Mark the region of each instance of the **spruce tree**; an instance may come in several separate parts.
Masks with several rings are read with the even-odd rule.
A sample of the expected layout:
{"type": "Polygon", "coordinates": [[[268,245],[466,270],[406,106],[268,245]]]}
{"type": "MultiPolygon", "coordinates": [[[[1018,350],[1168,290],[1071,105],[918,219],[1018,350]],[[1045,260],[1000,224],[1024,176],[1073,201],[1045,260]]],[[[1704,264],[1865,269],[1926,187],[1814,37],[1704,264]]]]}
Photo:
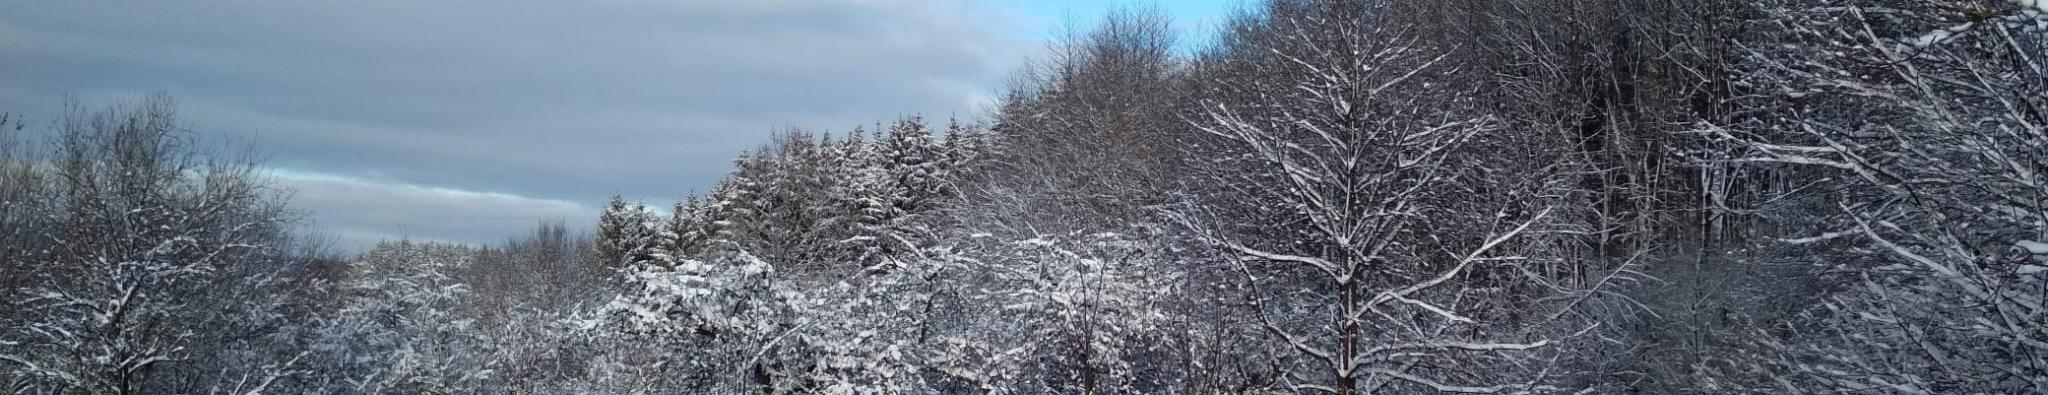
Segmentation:
{"type": "Polygon", "coordinates": [[[642,210],[644,229],[641,240],[629,254],[633,264],[645,264],[668,268],[674,267],[681,259],[675,253],[678,249],[679,235],[672,231],[673,226],[668,226],[664,220],[662,224],[656,224],[651,221],[655,219],[653,213],[642,210]]]}
{"type": "Polygon", "coordinates": [[[910,117],[897,121],[890,129],[889,134],[881,147],[881,163],[887,178],[889,193],[888,201],[892,211],[892,218],[899,218],[921,211],[936,194],[938,184],[934,159],[936,151],[929,131],[920,117],[910,117]]]}
{"type": "Polygon", "coordinates": [[[736,169],[713,189],[710,229],[710,250],[730,253],[742,249],[752,249],[758,247],[760,238],[758,229],[763,219],[762,213],[766,207],[764,199],[765,178],[770,175],[770,165],[765,157],[756,152],[743,152],[736,161],[736,169]]]}
{"type": "Polygon", "coordinates": [[[671,217],[666,224],[669,232],[675,235],[675,242],[670,252],[671,255],[679,259],[694,257],[703,251],[711,235],[710,225],[706,219],[709,207],[703,199],[693,193],[675,204],[671,217]]]}
{"type": "Polygon", "coordinates": [[[774,154],[766,170],[760,201],[764,203],[760,213],[762,222],[758,225],[760,247],[751,252],[772,261],[789,264],[802,263],[812,258],[811,250],[815,250],[813,236],[819,226],[815,208],[822,199],[819,155],[813,138],[806,132],[793,130],[782,134],[768,149],[774,154]]]}
{"type": "Polygon", "coordinates": [[[987,136],[978,126],[962,123],[956,119],[949,122],[948,132],[940,148],[942,183],[941,195],[949,197],[958,196],[961,183],[974,177],[978,167],[988,148],[987,136]]]}
{"type": "Polygon", "coordinates": [[[843,181],[839,191],[834,194],[839,204],[839,211],[846,217],[841,221],[850,238],[867,234],[892,216],[888,201],[887,177],[875,144],[864,141],[861,130],[857,129],[841,146],[843,160],[839,169],[843,181]]]}
{"type": "Polygon", "coordinates": [[[654,249],[654,245],[659,234],[665,231],[664,227],[656,223],[656,217],[641,203],[635,202],[628,205],[615,216],[619,236],[613,248],[617,251],[622,251],[622,260],[613,262],[628,264],[635,264],[657,259],[666,254],[654,249]]]}
{"type": "Polygon", "coordinates": [[[615,265],[625,262],[630,244],[627,240],[630,236],[628,226],[633,218],[623,197],[615,194],[600,216],[598,227],[598,239],[595,246],[599,260],[603,265],[615,265]]]}

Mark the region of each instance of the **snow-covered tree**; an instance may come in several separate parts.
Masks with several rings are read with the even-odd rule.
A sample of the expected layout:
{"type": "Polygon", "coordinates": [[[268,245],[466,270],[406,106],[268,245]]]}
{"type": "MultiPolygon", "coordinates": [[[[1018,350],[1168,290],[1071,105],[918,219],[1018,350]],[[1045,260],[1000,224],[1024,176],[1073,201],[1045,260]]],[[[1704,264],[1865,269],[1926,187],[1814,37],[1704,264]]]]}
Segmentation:
{"type": "Polygon", "coordinates": [[[649,233],[644,244],[629,253],[633,262],[644,262],[659,265],[672,265],[681,259],[676,252],[681,250],[680,243],[680,235],[672,231],[666,220],[660,223],[648,225],[649,233]]]}
{"type": "Polygon", "coordinates": [[[614,195],[604,210],[600,213],[597,228],[598,242],[595,246],[600,262],[605,265],[615,265],[627,262],[628,254],[639,241],[635,240],[638,221],[637,213],[627,203],[621,195],[614,195]]]}
{"type": "Polygon", "coordinates": [[[806,265],[822,262],[818,260],[833,240],[828,240],[826,222],[830,214],[830,200],[827,194],[834,182],[826,168],[824,149],[810,133],[798,130],[783,132],[764,151],[773,152],[774,166],[768,188],[764,193],[765,206],[762,213],[766,218],[759,224],[763,244],[753,247],[765,259],[791,265],[806,265]]]}
{"type": "Polygon", "coordinates": [[[1262,20],[1265,30],[1247,31],[1244,38],[1261,56],[1244,60],[1262,78],[1227,82],[1236,92],[1203,102],[1191,125],[1206,136],[1199,143],[1214,149],[1199,181],[1217,194],[1175,211],[1176,219],[1230,260],[1260,329],[1291,355],[1273,389],[1297,392],[1525,392],[1557,390],[1537,352],[1569,337],[1574,331],[1535,331],[1537,319],[1521,320],[1525,310],[1550,311],[1527,301],[1551,294],[1535,267],[1556,264],[1561,258],[1538,236],[1556,221],[1550,216],[1560,199],[1547,173],[1553,166],[1533,137],[1508,131],[1475,104],[1480,93],[1458,66],[1455,50],[1405,33],[1412,22],[1393,1],[1292,2],[1262,20]],[[1217,211],[1239,204],[1250,215],[1217,211]]]}
{"type": "Polygon", "coordinates": [[[713,202],[710,217],[712,221],[712,249],[721,253],[728,253],[758,245],[761,239],[758,228],[763,225],[767,184],[774,170],[770,158],[758,152],[744,152],[735,161],[736,167],[713,188],[711,196],[713,202]]]}
{"type": "Polygon", "coordinates": [[[15,393],[138,393],[181,386],[192,391],[250,390],[248,386],[225,388],[201,378],[159,376],[177,364],[206,366],[235,372],[176,371],[180,374],[237,374],[255,378],[257,391],[280,378],[298,373],[285,358],[272,360],[270,353],[250,353],[248,361],[192,360],[236,347],[231,330],[251,329],[246,322],[220,324],[197,319],[209,308],[238,309],[217,314],[251,319],[282,300],[261,300],[241,305],[210,297],[236,295],[208,288],[259,284],[225,276],[254,272],[244,265],[271,264],[286,242],[283,231],[290,218],[277,193],[257,181],[254,162],[223,156],[217,158],[198,148],[175,122],[174,107],[167,98],[157,96],[96,111],[73,107],[57,134],[57,150],[47,171],[53,185],[42,198],[54,203],[39,215],[46,224],[24,227],[45,232],[22,240],[0,270],[32,274],[26,287],[6,289],[10,315],[0,318],[0,383],[15,393]]]}
{"type": "Polygon", "coordinates": [[[920,117],[908,117],[893,123],[879,144],[877,157],[888,188],[886,192],[892,219],[899,218],[927,209],[936,201],[943,183],[940,178],[939,147],[934,143],[929,129],[920,117]]]}
{"type": "Polygon", "coordinates": [[[356,264],[354,277],[342,286],[346,300],[334,318],[323,327],[313,349],[333,359],[335,366],[322,367],[322,374],[332,379],[333,390],[361,393],[441,393],[476,387],[495,379],[496,365],[486,358],[492,346],[475,319],[461,313],[472,289],[450,274],[474,264],[476,251],[462,246],[434,243],[399,242],[384,242],[369,252],[356,264]]]}
{"type": "Polygon", "coordinates": [[[885,174],[881,169],[874,144],[866,141],[861,129],[854,129],[836,148],[835,157],[839,159],[827,168],[835,180],[828,194],[833,212],[826,224],[834,229],[832,240],[846,256],[865,256],[883,241],[885,220],[891,217],[886,192],[885,174]]]}
{"type": "Polygon", "coordinates": [[[987,132],[977,125],[964,124],[959,119],[949,120],[946,136],[940,147],[943,171],[941,195],[950,198],[959,196],[961,185],[975,179],[981,172],[984,159],[990,155],[991,145],[987,132]]]}
{"type": "Polygon", "coordinates": [[[2044,303],[2043,235],[2048,233],[2044,152],[2048,152],[2047,61],[2048,17],[2035,1],[1983,2],[1779,0],[1761,3],[1757,31],[1738,58],[1743,107],[1757,109],[1732,124],[1699,123],[1695,132],[1724,149],[1699,154],[1707,164],[1760,170],[1776,178],[1758,186],[1769,200],[1730,211],[1762,215],[1778,225],[1776,249],[1818,264],[1810,268],[1841,283],[1795,320],[1751,333],[1759,344],[1740,359],[1760,362],[1731,371],[1748,376],[1746,381],[1726,380],[1727,391],[1866,393],[2019,393],[2048,391],[2044,303]]]}
{"type": "Polygon", "coordinates": [[[608,266],[620,266],[640,261],[669,259],[680,240],[680,235],[673,233],[665,219],[660,218],[640,203],[626,203],[622,197],[615,195],[612,201],[600,215],[598,227],[598,239],[595,247],[599,261],[608,266]]]}
{"type": "MultiPolygon", "coordinates": [[[[1030,220],[1039,232],[1090,231],[1115,228],[1152,214],[1152,207],[1170,201],[1171,187],[1182,174],[1171,167],[1182,155],[1181,135],[1186,130],[1181,119],[1181,88],[1193,81],[1177,80],[1185,69],[1174,49],[1176,40],[1172,17],[1160,8],[1115,8],[1088,30],[1063,32],[1050,46],[1050,52],[1016,73],[1017,83],[1003,94],[999,110],[989,121],[995,144],[1002,147],[1000,157],[989,162],[986,170],[996,191],[965,191],[974,205],[996,200],[1016,209],[977,222],[1030,220]]],[[[1025,238],[1036,231],[1017,232],[1025,238]]]]}
{"type": "MultiPolygon", "coordinates": [[[[746,391],[760,380],[773,379],[761,371],[773,369],[751,354],[772,352],[767,346],[786,331],[788,312],[785,301],[795,292],[776,280],[774,267],[743,251],[718,258],[731,260],[714,263],[688,259],[669,267],[638,265],[627,268],[621,294],[598,310],[600,318],[587,324],[601,326],[642,341],[655,342],[659,353],[643,356],[653,360],[634,362],[642,366],[656,366],[655,374],[672,376],[671,380],[706,390],[746,391]]],[[[774,388],[774,383],[759,384],[774,388]]]]}
{"type": "Polygon", "coordinates": [[[676,235],[674,249],[668,253],[678,258],[688,258],[703,252],[710,240],[713,230],[708,219],[710,208],[705,200],[693,194],[676,203],[670,218],[666,221],[667,231],[676,235]]]}

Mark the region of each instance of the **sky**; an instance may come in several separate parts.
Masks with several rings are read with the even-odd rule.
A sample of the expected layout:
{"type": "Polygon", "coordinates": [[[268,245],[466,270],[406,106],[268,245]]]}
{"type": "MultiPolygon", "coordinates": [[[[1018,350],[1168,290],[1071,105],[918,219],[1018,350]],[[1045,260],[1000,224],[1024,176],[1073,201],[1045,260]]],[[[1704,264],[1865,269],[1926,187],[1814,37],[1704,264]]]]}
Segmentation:
{"type": "Polygon", "coordinates": [[[480,243],[501,241],[547,219],[585,227],[614,193],[663,208],[688,193],[706,191],[729,169],[734,156],[788,127],[832,133],[912,114],[936,118],[983,116],[1007,77],[1066,28],[1088,25],[1113,8],[1156,5],[1197,37],[1235,8],[1236,1],[831,0],[680,1],[372,0],[337,2],[222,0],[121,2],[88,0],[14,3],[0,17],[0,112],[22,114],[34,127],[51,125],[67,99],[89,106],[161,92],[175,98],[183,125],[208,140],[254,145],[268,154],[264,164],[275,183],[293,190],[293,204],[309,213],[309,226],[348,250],[395,238],[480,243]]]}

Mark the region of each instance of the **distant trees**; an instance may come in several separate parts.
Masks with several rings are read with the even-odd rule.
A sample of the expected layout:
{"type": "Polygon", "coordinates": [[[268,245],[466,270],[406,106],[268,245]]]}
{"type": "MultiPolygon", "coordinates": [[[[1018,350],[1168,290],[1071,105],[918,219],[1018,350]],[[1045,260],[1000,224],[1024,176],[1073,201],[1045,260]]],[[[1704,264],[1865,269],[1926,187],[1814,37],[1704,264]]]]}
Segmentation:
{"type": "Polygon", "coordinates": [[[734,171],[718,183],[706,198],[691,197],[677,202],[669,219],[657,222],[643,207],[615,198],[600,217],[598,243],[601,259],[623,263],[638,262],[628,252],[658,243],[668,247],[650,247],[677,260],[743,251],[779,265],[820,265],[871,262],[877,253],[913,250],[928,231],[918,229],[922,216],[952,202],[963,177],[977,173],[992,149],[985,133],[973,125],[953,122],[941,144],[921,118],[910,117],[898,120],[872,142],[858,129],[838,140],[795,130],[784,132],[760,149],[740,155],[734,171]]]}
{"type": "Polygon", "coordinates": [[[457,245],[388,242],[366,253],[356,266],[357,274],[339,286],[345,296],[342,309],[326,324],[316,348],[332,353],[333,366],[324,366],[320,371],[334,380],[332,390],[368,393],[437,393],[477,387],[494,378],[496,366],[483,357],[491,354],[484,329],[460,311],[473,289],[451,274],[475,264],[476,251],[457,245]]]}
{"type": "Polygon", "coordinates": [[[594,250],[595,239],[587,232],[574,231],[565,223],[551,220],[542,222],[529,232],[509,239],[501,245],[481,246],[474,249],[473,264],[452,268],[450,274],[468,284],[474,300],[469,307],[484,324],[501,323],[523,310],[550,311],[569,308],[580,303],[591,303],[602,298],[603,285],[612,274],[613,267],[600,265],[594,250]]]}
{"type": "MultiPolygon", "coordinates": [[[[1158,9],[1117,10],[1090,30],[1070,32],[1055,44],[1051,55],[1019,71],[992,118],[990,129],[999,148],[987,171],[988,182],[976,183],[963,191],[982,216],[973,222],[1017,226],[1058,227],[1040,229],[1049,232],[1111,228],[1148,216],[1150,207],[1169,202],[1181,152],[1176,133],[1186,131],[1176,110],[1182,97],[1183,61],[1172,52],[1175,38],[1168,16],[1158,9]]],[[[1031,232],[1019,229],[1015,234],[1025,238],[1031,232]]]]}
{"type": "Polygon", "coordinates": [[[0,195],[21,201],[0,206],[7,243],[0,258],[0,279],[8,282],[0,318],[0,386],[21,394],[450,392],[455,390],[558,388],[505,377],[564,377],[585,372],[586,344],[566,323],[566,313],[604,300],[599,289],[610,273],[599,267],[589,235],[573,235],[560,225],[546,226],[496,249],[392,241],[348,264],[291,233],[296,215],[284,205],[285,192],[267,185],[249,156],[207,148],[178,124],[169,98],[154,96],[97,110],[76,107],[56,126],[47,152],[27,148],[14,134],[2,135],[0,195]]]}

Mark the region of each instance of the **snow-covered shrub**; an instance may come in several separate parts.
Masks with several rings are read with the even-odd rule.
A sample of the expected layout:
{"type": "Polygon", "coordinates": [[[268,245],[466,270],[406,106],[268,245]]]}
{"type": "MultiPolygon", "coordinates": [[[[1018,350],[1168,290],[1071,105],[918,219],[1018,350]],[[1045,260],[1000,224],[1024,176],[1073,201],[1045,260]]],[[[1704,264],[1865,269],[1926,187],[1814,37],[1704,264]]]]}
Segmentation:
{"type": "Polygon", "coordinates": [[[354,277],[342,284],[343,306],[320,328],[319,339],[309,350],[329,359],[332,366],[321,366],[322,375],[330,379],[331,391],[366,393],[431,393],[476,388],[497,378],[495,361],[488,358],[495,346],[473,319],[460,312],[469,294],[468,287],[447,273],[470,264],[475,251],[460,246],[389,241],[370,251],[356,264],[354,277]]]}
{"type": "Polygon", "coordinates": [[[982,391],[1001,393],[1161,391],[1169,388],[1176,375],[1157,354],[1168,352],[1166,325],[1172,318],[1159,306],[1174,297],[1173,276],[1163,274],[1140,239],[1107,233],[1001,241],[980,235],[958,244],[922,249],[845,277],[786,273],[746,253],[718,261],[684,261],[673,266],[638,265],[623,272],[623,292],[587,323],[595,339],[640,347],[591,362],[592,377],[610,376],[663,388],[694,388],[736,392],[756,391],[847,394],[982,391]]]}

